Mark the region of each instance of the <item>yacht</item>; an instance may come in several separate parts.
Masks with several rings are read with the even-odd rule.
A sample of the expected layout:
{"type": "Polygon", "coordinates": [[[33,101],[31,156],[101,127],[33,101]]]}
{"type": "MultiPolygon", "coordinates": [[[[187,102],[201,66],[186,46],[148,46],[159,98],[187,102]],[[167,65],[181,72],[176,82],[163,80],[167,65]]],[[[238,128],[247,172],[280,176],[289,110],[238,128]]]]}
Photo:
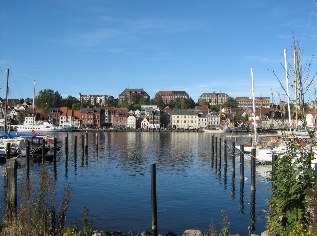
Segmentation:
{"type": "Polygon", "coordinates": [[[56,126],[48,122],[43,122],[35,124],[17,125],[12,125],[11,128],[11,132],[24,133],[31,133],[50,132],[61,132],[59,131],[69,132],[73,130],[73,126],[56,126]]]}

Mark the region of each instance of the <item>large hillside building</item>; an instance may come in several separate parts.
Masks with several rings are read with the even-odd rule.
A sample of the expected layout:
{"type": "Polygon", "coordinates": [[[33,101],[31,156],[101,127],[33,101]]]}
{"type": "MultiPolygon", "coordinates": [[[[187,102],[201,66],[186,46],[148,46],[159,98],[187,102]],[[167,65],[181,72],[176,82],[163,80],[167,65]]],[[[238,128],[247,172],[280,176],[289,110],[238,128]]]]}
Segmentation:
{"type": "Polygon", "coordinates": [[[109,95],[82,95],[80,92],[79,96],[79,100],[81,104],[84,103],[90,104],[94,106],[98,105],[100,106],[104,106],[108,105],[109,102],[113,102],[114,98],[113,96],[109,95]]]}
{"type": "Polygon", "coordinates": [[[124,100],[128,100],[127,101],[129,105],[132,104],[133,100],[133,95],[137,95],[137,94],[141,95],[144,99],[149,100],[150,100],[150,96],[142,89],[125,89],[120,95],[119,93],[118,101],[118,105],[120,106],[124,100]]]}
{"type": "Polygon", "coordinates": [[[163,102],[165,105],[169,104],[173,101],[174,101],[178,98],[182,98],[189,99],[189,96],[187,92],[183,91],[160,91],[156,93],[156,96],[160,96],[162,98],[163,102]]]}
{"type": "Polygon", "coordinates": [[[203,93],[199,98],[199,105],[205,105],[207,102],[210,106],[219,105],[223,105],[227,100],[229,96],[227,94],[219,92],[220,93],[214,92],[212,93],[203,93]]]}
{"type": "MultiPolygon", "coordinates": [[[[253,106],[253,102],[252,98],[246,97],[236,97],[236,99],[235,99],[238,105],[238,107],[242,108],[251,107],[253,106]]],[[[270,97],[255,97],[255,106],[258,107],[264,107],[269,108],[270,106],[270,97]]]]}

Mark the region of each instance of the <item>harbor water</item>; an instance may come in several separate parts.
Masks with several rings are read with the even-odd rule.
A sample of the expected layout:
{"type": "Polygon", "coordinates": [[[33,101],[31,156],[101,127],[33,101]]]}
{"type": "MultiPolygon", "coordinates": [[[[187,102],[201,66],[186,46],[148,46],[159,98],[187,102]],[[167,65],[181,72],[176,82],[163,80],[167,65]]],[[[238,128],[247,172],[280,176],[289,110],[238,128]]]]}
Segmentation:
{"type": "MultiPolygon", "coordinates": [[[[212,159],[212,133],[182,132],[88,132],[88,155],[82,151],[82,136],[86,134],[80,131],[71,133],[58,133],[52,134],[65,144],[65,138],[68,134],[68,154],[63,146],[57,157],[56,171],[53,171],[53,162],[46,162],[55,178],[57,194],[62,193],[69,184],[72,188],[72,195],[70,207],[67,216],[67,223],[71,225],[75,220],[81,224],[84,208],[89,209],[89,216],[95,228],[100,230],[130,232],[134,235],[143,230],[151,231],[151,172],[150,165],[156,162],[157,215],[158,232],[164,234],[170,231],[181,235],[185,229],[199,229],[206,233],[213,222],[220,230],[223,218],[222,211],[228,216],[230,232],[245,235],[252,233],[259,234],[265,230],[266,217],[268,206],[265,201],[270,198],[270,194],[266,189],[272,186],[266,179],[271,167],[257,165],[255,195],[252,196],[251,186],[250,157],[245,154],[244,179],[240,180],[240,161],[238,149],[234,160],[232,154],[232,142],[241,143],[245,141],[243,137],[234,138],[223,136],[216,136],[223,141],[227,139],[227,165],[225,165],[225,149],[222,143],[221,161],[218,153],[217,165],[212,159]],[[75,136],[77,137],[77,152],[73,151],[75,136]]],[[[19,158],[18,181],[22,181],[25,174],[25,158],[19,158]]],[[[30,173],[35,177],[42,163],[31,163],[30,173]]],[[[5,164],[0,164],[0,185],[4,186],[5,164]]],[[[4,215],[4,192],[0,197],[0,214],[4,215]]]]}

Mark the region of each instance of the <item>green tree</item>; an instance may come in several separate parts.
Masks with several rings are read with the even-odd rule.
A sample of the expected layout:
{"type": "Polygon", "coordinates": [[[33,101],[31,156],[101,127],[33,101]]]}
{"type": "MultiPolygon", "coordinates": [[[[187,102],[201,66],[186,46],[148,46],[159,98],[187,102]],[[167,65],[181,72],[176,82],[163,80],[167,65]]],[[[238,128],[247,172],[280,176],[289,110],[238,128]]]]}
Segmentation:
{"type": "MultiPolygon", "coordinates": [[[[80,103],[78,99],[74,97],[69,95],[67,98],[63,99],[62,100],[62,106],[67,106],[65,107],[72,108],[74,107],[78,108],[79,107],[80,109],[80,103]]],[[[79,109],[74,109],[77,110],[79,109]]]]}
{"type": "Polygon", "coordinates": [[[35,97],[35,106],[40,109],[41,109],[46,113],[48,113],[50,108],[60,107],[62,104],[62,97],[59,93],[59,92],[49,89],[39,90],[38,96],[35,97]]]}
{"type": "Polygon", "coordinates": [[[238,106],[238,104],[234,98],[230,97],[228,97],[226,101],[223,105],[225,107],[237,108],[238,106]]]}

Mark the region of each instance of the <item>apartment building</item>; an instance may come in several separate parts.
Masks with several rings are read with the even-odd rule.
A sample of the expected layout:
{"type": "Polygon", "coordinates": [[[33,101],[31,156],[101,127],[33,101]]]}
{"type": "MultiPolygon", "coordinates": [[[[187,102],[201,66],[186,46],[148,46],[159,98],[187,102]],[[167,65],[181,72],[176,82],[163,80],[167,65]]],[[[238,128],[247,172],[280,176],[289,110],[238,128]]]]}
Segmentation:
{"type": "MultiPolygon", "coordinates": [[[[238,105],[238,107],[242,108],[253,107],[253,99],[249,97],[236,97],[236,99],[235,99],[238,105]]],[[[269,108],[270,106],[270,97],[255,97],[255,106],[258,107],[262,107],[269,108]]]]}
{"type": "Polygon", "coordinates": [[[123,101],[127,101],[129,103],[127,104],[132,104],[137,95],[141,96],[146,100],[150,100],[150,96],[142,88],[140,89],[126,89],[121,93],[119,95],[118,99],[118,103],[119,107],[121,105],[123,101]]]}
{"type": "Polygon", "coordinates": [[[104,106],[114,101],[114,97],[110,95],[82,95],[80,92],[79,96],[79,100],[81,104],[90,104],[94,106],[98,105],[99,106],[104,106]]]}
{"type": "Polygon", "coordinates": [[[207,103],[211,106],[216,105],[223,105],[227,100],[229,96],[225,93],[217,92],[213,92],[211,93],[203,93],[199,98],[199,105],[203,105],[207,103]]]}
{"type": "Polygon", "coordinates": [[[171,126],[174,129],[195,129],[202,128],[201,125],[203,125],[207,123],[206,116],[204,113],[193,110],[176,110],[178,111],[174,111],[170,114],[170,118],[171,126]]]}
{"type": "Polygon", "coordinates": [[[190,99],[189,98],[189,96],[187,92],[183,91],[158,91],[155,96],[160,96],[162,98],[163,102],[165,105],[169,104],[173,101],[174,101],[178,98],[190,99]]]}

